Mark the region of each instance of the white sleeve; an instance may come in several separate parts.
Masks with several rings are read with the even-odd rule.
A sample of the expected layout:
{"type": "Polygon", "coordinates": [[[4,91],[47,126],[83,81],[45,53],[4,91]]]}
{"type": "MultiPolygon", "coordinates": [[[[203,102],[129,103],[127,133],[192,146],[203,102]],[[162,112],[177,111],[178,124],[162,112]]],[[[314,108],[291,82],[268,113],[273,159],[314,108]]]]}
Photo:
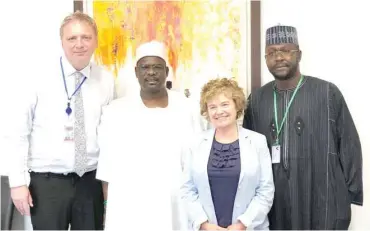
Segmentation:
{"type": "Polygon", "coordinates": [[[9,167],[8,174],[10,187],[15,187],[27,185],[27,182],[25,172],[27,168],[27,162],[29,146],[29,139],[32,129],[34,114],[37,103],[37,95],[33,85],[27,85],[27,87],[19,89],[22,93],[15,98],[11,107],[9,107],[7,112],[9,116],[8,123],[8,130],[6,131],[4,136],[6,144],[7,159],[9,167]]]}
{"type": "Polygon", "coordinates": [[[98,143],[100,151],[99,155],[97,171],[96,175],[96,179],[98,179],[106,182],[110,182],[112,178],[111,179],[112,171],[112,166],[114,154],[114,150],[112,133],[113,129],[111,121],[113,121],[113,115],[110,111],[110,105],[103,107],[102,111],[101,120],[97,131],[98,143]]]}
{"type": "Polygon", "coordinates": [[[182,183],[180,189],[180,196],[182,204],[186,212],[187,219],[190,223],[188,224],[191,226],[191,230],[196,231],[200,230],[200,227],[202,223],[207,221],[208,219],[207,215],[204,210],[200,201],[199,197],[198,190],[193,180],[194,174],[191,167],[193,163],[192,161],[193,155],[191,148],[187,147],[183,147],[182,152],[181,161],[182,159],[182,183]]]}

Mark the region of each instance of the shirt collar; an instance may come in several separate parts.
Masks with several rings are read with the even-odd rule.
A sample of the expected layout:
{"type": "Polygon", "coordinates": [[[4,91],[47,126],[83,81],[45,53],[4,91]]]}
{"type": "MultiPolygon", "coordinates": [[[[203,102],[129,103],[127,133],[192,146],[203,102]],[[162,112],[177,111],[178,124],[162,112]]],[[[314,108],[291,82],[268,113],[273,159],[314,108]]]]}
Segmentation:
{"type": "MultiPolygon", "coordinates": [[[[70,76],[74,76],[75,72],[77,72],[77,70],[72,66],[64,55],[62,56],[62,60],[63,70],[66,78],[70,76]]],[[[80,71],[84,76],[88,78],[90,77],[91,67],[91,63],[89,63],[85,68],[80,71]]]]}
{"type": "Polygon", "coordinates": [[[164,108],[160,107],[150,108],[145,105],[140,95],[140,91],[139,90],[138,98],[139,102],[143,108],[150,109],[148,110],[156,109],[158,110],[159,109],[161,110],[171,108],[172,104],[172,96],[171,98],[172,93],[171,91],[166,89],[168,98],[168,103],[167,107],[164,108]]]}

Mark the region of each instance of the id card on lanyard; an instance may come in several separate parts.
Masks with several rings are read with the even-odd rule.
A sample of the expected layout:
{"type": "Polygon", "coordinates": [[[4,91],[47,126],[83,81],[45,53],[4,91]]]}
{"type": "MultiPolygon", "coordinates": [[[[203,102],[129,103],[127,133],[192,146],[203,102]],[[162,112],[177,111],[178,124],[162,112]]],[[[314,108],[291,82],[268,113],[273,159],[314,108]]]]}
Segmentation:
{"type": "Polygon", "coordinates": [[[74,119],[73,121],[72,117],[68,116],[65,123],[64,128],[65,135],[64,136],[64,141],[74,141],[74,119]]]}
{"type": "Polygon", "coordinates": [[[67,107],[65,110],[65,114],[66,112],[67,116],[64,128],[65,135],[64,136],[64,141],[74,141],[74,120],[72,115],[71,117],[72,111],[70,103],[72,98],[80,89],[82,85],[85,81],[86,79],[86,75],[84,78],[81,82],[76,88],[72,95],[70,97],[69,95],[65,77],[64,70],[62,62],[62,56],[60,59],[60,65],[63,79],[65,90],[67,97],[67,107]]]}
{"type": "Polygon", "coordinates": [[[272,163],[275,164],[280,163],[281,155],[281,147],[279,139],[279,136],[286,121],[287,116],[289,112],[290,107],[302,82],[303,78],[303,76],[302,75],[297,86],[289,102],[287,107],[280,125],[280,127],[278,123],[277,103],[277,94],[275,90],[274,91],[274,115],[276,130],[277,130],[276,134],[276,138],[275,142],[272,147],[271,154],[272,163]]]}

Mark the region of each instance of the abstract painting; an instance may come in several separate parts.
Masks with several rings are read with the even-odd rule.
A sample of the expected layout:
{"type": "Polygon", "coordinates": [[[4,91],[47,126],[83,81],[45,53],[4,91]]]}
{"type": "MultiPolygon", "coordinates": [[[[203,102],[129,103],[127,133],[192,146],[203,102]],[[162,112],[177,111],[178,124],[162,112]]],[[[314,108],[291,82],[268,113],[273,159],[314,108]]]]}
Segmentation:
{"type": "Polygon", "coordinates": [[[237,0],[180,1],[109,1],[93,0],[92,6],[93,16],[96,21],[99,32],[99,46],[94,56],[98,63],[103,65],[117,76],[121,68],[134,65],[135,49],[142,43],[154,40],[164,42],[168,48],[169,62],[173,78],[177,83],[187,87],[191,85],[194,78],[212,78],[222,76],[238,79],[240,62],[247,62],[241,59],[241,44],[245,38],[241,37],[240,28],[246,24],[241,24],[241,15],[246,9],[244,0],[237,0]]]}

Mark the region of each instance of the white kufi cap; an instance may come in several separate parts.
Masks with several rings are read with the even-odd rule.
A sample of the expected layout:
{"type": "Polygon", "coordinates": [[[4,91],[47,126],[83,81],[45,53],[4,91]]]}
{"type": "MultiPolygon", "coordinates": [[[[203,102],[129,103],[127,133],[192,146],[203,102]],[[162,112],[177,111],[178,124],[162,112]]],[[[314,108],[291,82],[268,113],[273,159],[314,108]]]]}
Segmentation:
{"type": "Polygon", "coordinates": [[[137,49],[136,52],[136,62],[138,62],[141,58],[151,56],[159,57],[163,59],[166,63],[167,66],[168,64],[167,60],[168,62],[167,51],[166,47],[163,43],[156,41],[152,41],[140,45],[137,49]]]}

